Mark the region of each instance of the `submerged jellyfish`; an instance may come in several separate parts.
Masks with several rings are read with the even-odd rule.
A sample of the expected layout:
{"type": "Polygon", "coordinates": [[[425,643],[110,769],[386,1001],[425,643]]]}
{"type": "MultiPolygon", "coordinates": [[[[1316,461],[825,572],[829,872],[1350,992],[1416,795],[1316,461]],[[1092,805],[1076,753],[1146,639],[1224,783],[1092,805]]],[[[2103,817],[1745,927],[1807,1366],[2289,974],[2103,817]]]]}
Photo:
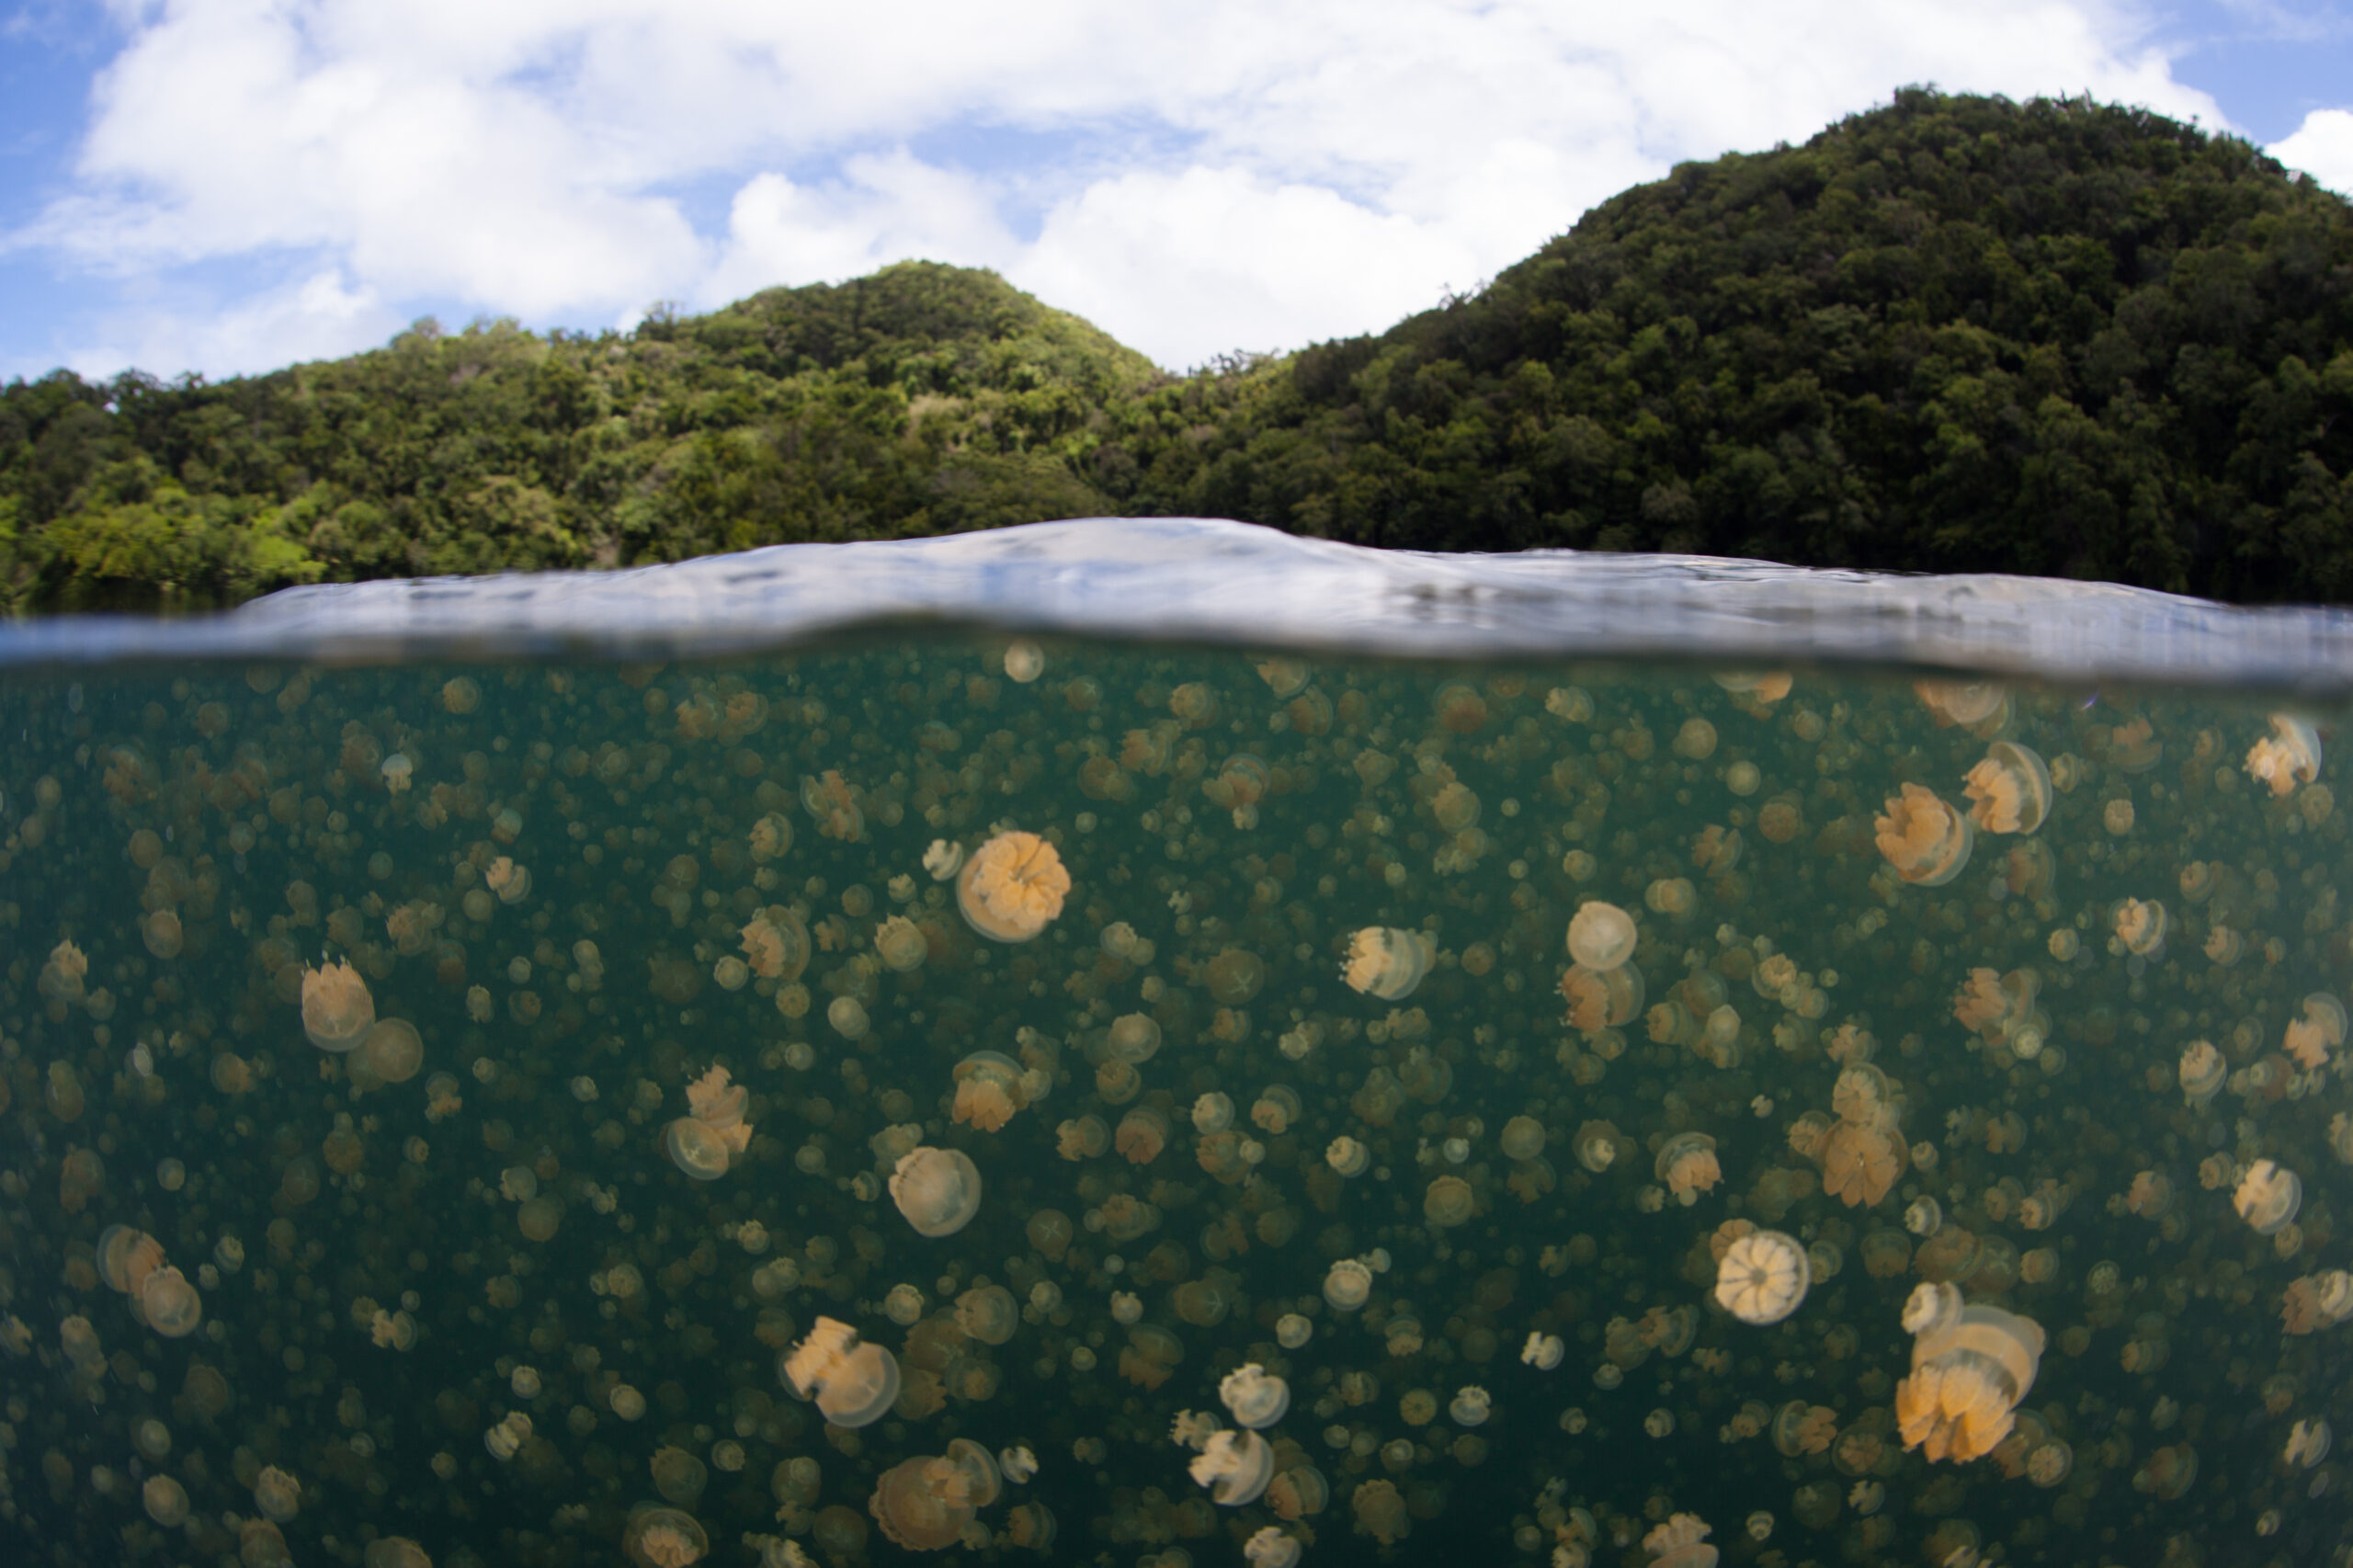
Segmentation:
{"type": "Polygon", "coordinates": [[[1915,1335],[1910,1374],[1895,1387],[1895,1413],[1905,1448],[1923,1447],[1927,1459],[1963,1461],[1988,1454],[2013,1429],[2015,1409],[2032,1387],[2046,1340],[2042,1328],[2031,1320],[1989,1305],[1965,1305],[1958,1286],[1923,1283],[1908,1298],[1902,1319],[1904,1329],[1915,1335]]]}
{"type": "Polygon", "coordinates": [[[1322,1290],[1325,1300],[1336,1312],[1350,1312],[1362,1308],[1370,1297],[1373,1272],[1360,1260],[1350,1258],[1335,1262],[1327,1273],[1322,1290]]]}
{"type": "Polygon", "coordinates": [[[2267,1158],[2254,1161],[2237,1185],[2233,1200],[2235,1210],[2258,1234],[2268,1236],[2279,1233],[2293,1221],[2301,1206],[2302,1184],[2295,1173],[2267,1158]]]}
{"type": "Polygon", "coordinates": [[[1680,1205],[1692,1206],[1700,1193],[1712,1189],[1722,1175],[1715,1153],[1715,1140],[1707,1134],[1688,1131],[1672,1136],[1660,1148],[1654,1162],[1654,1173],[1680,1205]]]}
{"type": "Polygon", "coordinates": [[[1884,812],[1874,820],[1877,847],[1904,881],[1921,886],[1938,886],[1952,881],[1967,864],[1974,835],[1970,820],[1927,789],[1905,781],[1897,796],[1887,798],[1884,812]]]}
{"type": "Polygon", "coordinates": [[[313,1045],[331,1053],[348,1052],[360,1045],[376,1019],[373,1000],[360,973],[348,963],[330,963],[321,969],[304,969],[301,979],[301,1004],[304,1031],[313,1045]]]}
{"type": "Polygon", "coordinates": [[[1597,973],[1616,969],[1630,960],[1637,944],[1638,934],[1634,920],[1625,910],[1614,904],[1597,901],[1587,901],[1580,906],[1568,926],[1566,947],[1574,961],[1597,973]]]}
{"type": "Polygon", "coordinates": [[[1807,1254],[1795,1239],[1779,1231],[1760,1230],[1737,1237],[1726,1250],[1719,1267],[1714,1298],[1735,1317],[1749,1324],[1767,1325],[1787,1319],[1803,1300],[1813,1277],[1807,1254]]]}
{"type": "Polygon", "coordinates": [[[2317,992],[2305,997],[2301,1017],[2288,1023],[2284,1040],[2285,1049],[2306,1072],[2316,1071],[2328,1063],[2332,1051],[2345,1042],[2347,1029],[2347,1011],[2335,996],[2317,992]]]}
{"type": "Polygon", "coordinates": [[[799,1398],[813,1398],[819,1409],[833,1425],[852,1429],[880,1419],[897,1399],[902,1384],[899,1363],[884,1346],[861,1342],[857,1330],[843,1322],[820,1315],[806,1338],[795,1346],[779,1367],[782,1379],[799,1398]]]}
{"type": "Polygon", "coordinates": [[[961,1152],[920,1145],[900,1157],[887,1184],[892,1200],[918,1234],[933,1238],[949,1235],[964,1228],[976,1214],[982,1199],[983,1181],[972,1161],[961,1152]]]}
{"type": "Polygon", "coordinates": [[[957,878],[958,906],[969,925],[985,937],[998,942],[1017,943],[1034,939],[1061,912],[1073,882],[1054,846],[1036,834],[1013,829],[988,839],[964,864],[957,878]]]}
{"type": "Polygon", "coordinates": [[[2187,1103],[2194,1108],[2201,1107],[2212,1099],[2223,1085],[2227,1075],[2226,1064],[2221,1054],[2210,1041],[2200,1040],[2191,1042],[2182,1052],[2178,1067],[2178,1077],[2187,1103]]]}
{"type": "Polygon", "coordinates": [[[1705,1544],[1705,1539],[1713,1529],[1693,1514],[1677,1513],[1644,1535],[1641,1546],[1654,1556],[1652,1568],[1714,1568],[1720,1558],[1719,1549],[1705,1544]]]}
{"type": "Polygon", "coordinates": [[[2288,714],[2272,714],[2269,721],[2274,733],[2255,743],[2245,761],[2247,775],[2268,787],[2275,797],[2286,797],[2300,783],[2315,779],[2322,759],[2322,745],[2314,726],[2303,720],[2288,714]]]}
{"type": "Polygon", "coordinates": [[[1356,932],[1342,968],[1342,978],[1356,992],[1392,1001],[1404,999],[1416,988],[1435,958],[1434,943],[1424,934],[1391,927],[1366,927],[1356,932]]]}
{"type": "Polygon", "coordinates": [[[1220,1431],[1210,1436],[1199,1455],[1188,1463],[1188,1471],[1196,1483],[1211,1489],[1211,1500],[1222,1506],[1240,1507],[1256,1500],[1264,1493],[1272,1477],[1274,1458],[1272,1448],[1255,1431],[1220,1431]]]}
{"type": "Polygon", "coordinates": [[[1968,771],[1963,795],[1972,802],[1969,814],[1977,826],[1992,834],[2033,834],[2048,817],[2052,791],[2050,775],[2041,757],[2029,748],[2009,741],[1995,742],[1985,757],[1968,771]]]}
{"type": "Polygon", "coordinates": [[[1287,1381],[1266,1372],[1256,1362],[1245,1364],[1221,1381],[1220,1396],[1240,1426],[1255,1429],[1269,1426],[1281,1419],[1290,1407],[1290,1396],[1287,1381]]]}

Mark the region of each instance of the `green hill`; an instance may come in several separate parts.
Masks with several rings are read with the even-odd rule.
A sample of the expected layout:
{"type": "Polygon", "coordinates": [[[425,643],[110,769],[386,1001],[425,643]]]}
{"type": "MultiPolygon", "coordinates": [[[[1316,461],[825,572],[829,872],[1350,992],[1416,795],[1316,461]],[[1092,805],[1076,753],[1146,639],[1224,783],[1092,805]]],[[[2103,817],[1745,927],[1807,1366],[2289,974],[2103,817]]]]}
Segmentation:
{"type": "Polygon", "coordinates": [[[1088,513],[1222,515],[1371,545],[1497,551],[1540,545],[1696,551],[1837,565],[2092,576],[2246,601],[2353,597],[2353,209],[2245,145],[2143,112],[2070,100],[2023,104],[1909,91],[1796,147],[1690,165],[1610,200],[1482,291],[1370,335],[1173,379],[1092,327],[982,273],[916,262],[843,285],[771,290],[705,317],[657,317],[628,335],[540,336],[500,323],[447,335],[423,324],[379,352],[215,384],[50,377],[0,390],[0,549],[18,607],[222,603],[292,582],[419,573],[630,563],[787,540],[915,536],[1088,513]]]}

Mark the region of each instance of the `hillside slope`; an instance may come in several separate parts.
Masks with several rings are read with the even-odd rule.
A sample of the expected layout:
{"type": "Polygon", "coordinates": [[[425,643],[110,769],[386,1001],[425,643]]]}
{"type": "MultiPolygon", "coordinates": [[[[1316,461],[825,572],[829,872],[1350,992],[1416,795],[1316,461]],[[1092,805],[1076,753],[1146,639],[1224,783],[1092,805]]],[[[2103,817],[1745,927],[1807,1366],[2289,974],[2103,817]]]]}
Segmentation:
{"type": "Polygon", "coordinates": [[[1372,335],[1180,379],[986,273],[913,262],[843,285],[771,290],[705,317],[659,317],[629,335],[540,336],[496,323],[446,335],[424,324],[380,351],[216,385],[52,377],[0,390],[0,585],[19,607],[222,603],[288,582],[429,572],[627,563],[784,540],[906,536],[1089,513],[1219,515],[1370,544],[1483,551],[1545,545],[1742,553],[1812,564],[2077,574],[2247,601],[2353,597],[2353,208],[2240,143],[2130,108],[1905,93],[1796,147],[1691,165],[1610,200],[1482,291],[1372,335]]]}

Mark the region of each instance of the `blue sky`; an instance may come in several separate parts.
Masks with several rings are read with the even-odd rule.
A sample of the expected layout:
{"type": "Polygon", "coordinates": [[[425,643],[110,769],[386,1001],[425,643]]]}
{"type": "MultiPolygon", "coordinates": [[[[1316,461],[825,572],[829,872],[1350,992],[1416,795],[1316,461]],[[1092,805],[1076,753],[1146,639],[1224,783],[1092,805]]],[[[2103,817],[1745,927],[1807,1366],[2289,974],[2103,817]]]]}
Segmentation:
{"type": "Polygon", "coordinates": [[[887,11],[788,0],[0,0],[0,378],[73,369],[227,375],[375,346],[416,316],[512,315],[540,328],[624,325],[655,299],[701,309],[769,285],[843,278],[911,255],[992,267],[1178,369],[1233,347],[1276,348],[1381,326],[1520,257],[1608,194],[1686,159],[1801,138],[1911,82],[2015,95],[2089,91],[2242,133],[2339,190],[2353,190],[2353,0],[2137,5],[2104,0],[1697,0],[1648,9],[1544,0],[901,0],[887,11]]]}

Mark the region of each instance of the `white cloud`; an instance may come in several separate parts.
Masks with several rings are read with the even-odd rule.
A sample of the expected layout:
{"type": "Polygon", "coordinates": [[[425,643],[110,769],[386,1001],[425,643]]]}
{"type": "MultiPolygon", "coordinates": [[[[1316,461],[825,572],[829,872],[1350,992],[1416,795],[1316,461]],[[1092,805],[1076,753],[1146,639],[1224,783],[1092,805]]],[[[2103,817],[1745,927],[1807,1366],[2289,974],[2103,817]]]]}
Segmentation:
{"type": "Polygon", "coordinates": [[[329,267],[284,283],[253,290],[227,309],[213,309],[188,301],[153,301],[109,312],[99,322],[94,341],[71,354],[70,367],[90,377],[105,377],[127,367],[138,367],[168,379],[188,369],[217,375],[221,368],[272,367],[347,354],[354,345],[381,343],[412,317],[384,301],[370,286],[352,284],[338,268],[329,267]]]}
{"type": "Polygon", "coordinates": [[[1682,160],[1801,138],[1913,81],[2018,96],[2084,91],[2222,123],[2212,100],[2177,83],[2121,0],[1699,0],[1673,7],[1503,0],[1143,0],[1115,7],[1068,0],[905,0],[886,9],[770,0],[121,0],[130,41],[100,80],[73,187],[17,241],[129,279],[193,265],[302,255],[386,302],[437,297],[539,321],[611,320],[657,296],[710,303],[770,284],[843,277],[907,256],[993,266],[1174,366],[1244,343],[1275,347],[1382,325],[1521,256],[1603,197],[1682,160]],[[1059,152],[1017,170],[954,153],[974,131],[1017,132],[1059,152]],[[733,190],[723,229],[697,232],[680,191],[733,190]],[[1017,237],[1017,212],[1037,220],[1035,239],[1017,237]]]}
{"type": "Polygon", "coordinates": [[[2309,112],[2298,131],[2266,150],[2290,168],[2300,170],[2337,193],[2353,196],[2353,110],[2335,108],[2309,112]]]}

